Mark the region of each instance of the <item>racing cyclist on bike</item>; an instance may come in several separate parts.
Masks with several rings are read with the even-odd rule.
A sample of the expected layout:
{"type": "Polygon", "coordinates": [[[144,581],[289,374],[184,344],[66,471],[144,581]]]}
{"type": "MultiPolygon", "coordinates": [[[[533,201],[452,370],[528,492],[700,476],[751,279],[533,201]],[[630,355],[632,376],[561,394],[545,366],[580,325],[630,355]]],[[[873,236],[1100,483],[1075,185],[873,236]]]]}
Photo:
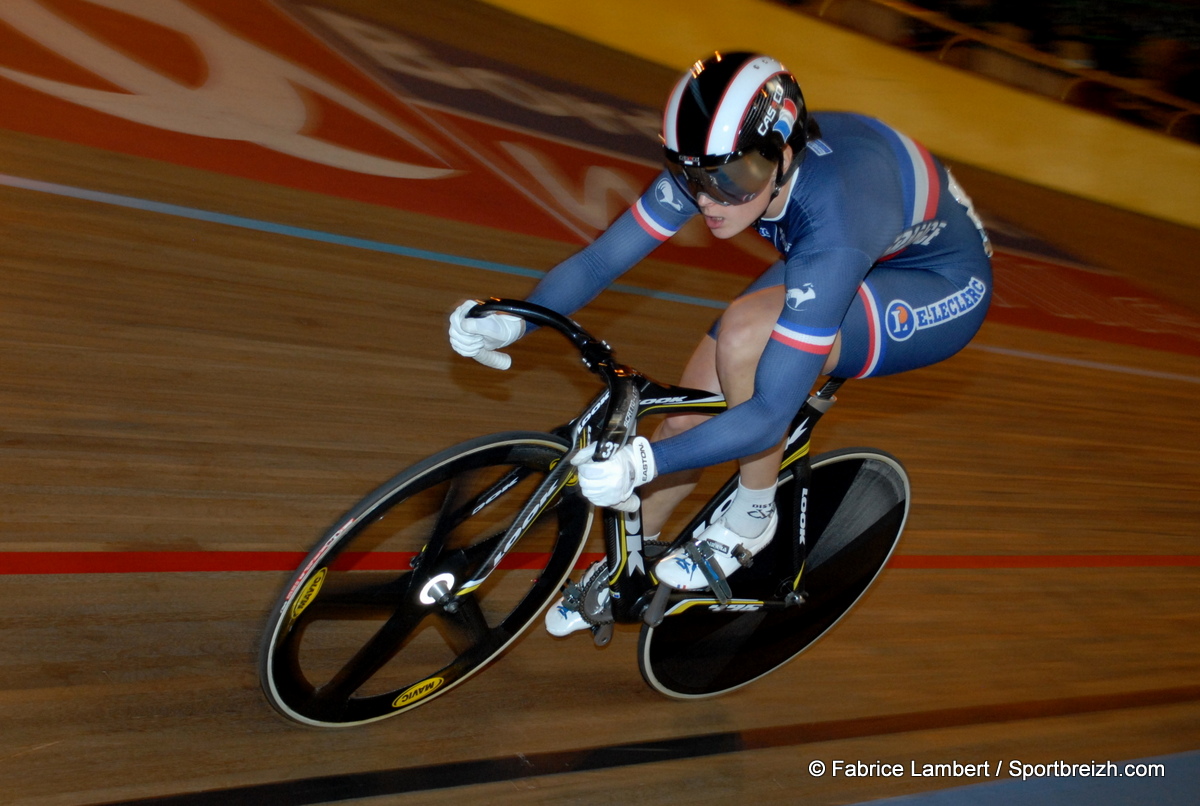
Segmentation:
{"type": "MultiPolygon", "coordinates": [[[[758,554],[774,536],[778,523],[774,500],[786,429],[821,374],[855,378],[898,373],[947,359],[965,346],[982,324],[991,296],[990,244],[970,201],[946,169],[919,144],[878,120],[851,113],[809,113],[796,78],[772,57],[747,53],[716,54],[696,64],[679,79],[665,106],[662,135],[667,170],[597,240],[547,273],[527,299],[570,316],[699,213],[715,238],[726,239],[752,227],[783,255],[730,304],[693,353],[678,383],[723,394],[730,408],[714,417],[683,415],[664,419],[651,440],[639,436],[608,460],[596,463],[585,450],[577,458],[582,493],[597,506],[614,506],[660,476],[643,497],[643,532],[652,540],[694,486],[702,468],[737,458],[741,478],[733,502],[723,517],[700,534],[726,576],[739,568],[738,554],[758,554]]],[[[503,348],[523,335],[524,321],[501,313],[467,320],[468,301],[450,316],[453,349],[466,356],[503,348]]],[[[654,570],[659,581],[684,591],[707,587],[708,581],[683,550],[661,557],[654,570]]],[[[561,603],[547,615],[547,629],[561,636],[588,626],[581,615],[561,603]]]]}

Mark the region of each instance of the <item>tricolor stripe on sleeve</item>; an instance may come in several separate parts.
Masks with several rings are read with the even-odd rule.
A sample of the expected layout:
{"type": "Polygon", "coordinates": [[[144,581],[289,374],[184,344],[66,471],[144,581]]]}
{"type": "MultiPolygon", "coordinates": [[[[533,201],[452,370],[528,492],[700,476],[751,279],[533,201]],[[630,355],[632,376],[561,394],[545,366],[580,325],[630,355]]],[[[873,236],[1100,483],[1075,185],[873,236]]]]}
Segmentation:
{"type": "Polygon", "coordinates": [[[826,355],[831,351],[837,332],[837,328],[793,328],[777,322],[770,338],[795,349],[818,355],[826,355]]]}
{"type": "Polygon", "coordinates": [[[653,210],[645,205],[643,199],[639,198],[632,208],[633,215],[638,224],[648,235],[661,242],[666,241],[678,231],[678,227],[673,227],[667,224],[660,219],[655,217],[653,210]]]}

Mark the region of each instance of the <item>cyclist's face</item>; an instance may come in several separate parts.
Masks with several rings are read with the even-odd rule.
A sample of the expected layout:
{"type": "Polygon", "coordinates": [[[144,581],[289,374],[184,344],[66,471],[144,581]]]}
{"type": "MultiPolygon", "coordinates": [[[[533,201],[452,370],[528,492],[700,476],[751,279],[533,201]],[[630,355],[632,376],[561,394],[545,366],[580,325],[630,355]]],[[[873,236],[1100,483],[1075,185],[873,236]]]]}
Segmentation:
{"type": "MultiPolygon", "coordinates": [[[[701,193],[696,197],[697,204],[711,233],[719,239],[729,239],[742,232],[760,218],[769,213],[776,214],[782,211],[784,199],[783,191],[773,200],[772,193],[775,179],[773,175],[764,184],[762,191],[756,197],[745,203],[723,205],[719,204],[707,194],[701,193]]],[[[790,147],[785,150],[783,168],[785,172],[790,164],[791,152],[790,147]]]]}
{"type": "Polygon", "coordinates": [[[727,239],[737,235],[763,216],[771,200],[771,180],[760,194],[750,201],[742,204],[719,205],[706,194],[702,193],[697,197],[697,203],[711,234],[720,239],[727,239]]]}

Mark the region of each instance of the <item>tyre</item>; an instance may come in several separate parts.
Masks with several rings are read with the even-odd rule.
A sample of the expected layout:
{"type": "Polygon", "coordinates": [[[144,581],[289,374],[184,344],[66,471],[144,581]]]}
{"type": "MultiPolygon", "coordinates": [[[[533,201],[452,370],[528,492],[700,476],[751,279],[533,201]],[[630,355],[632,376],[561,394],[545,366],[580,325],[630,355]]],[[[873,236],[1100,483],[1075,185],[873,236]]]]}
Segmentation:
{"type": "Polygon", "coordinates": [[[269,618],[260,653],[260,682],[270,704],[286,718],[315,727],[352,726],[401,714],[451,690],[502,653],[557,594],[582,552],[593,510],[575,491],[562,492],[567,469],[560,467],[550,488],[535,503],[530,500],[568,451],[568,442],[546,433],[514,432],[479,438],[448,449],[404,471],[366,497],[324,536],[286,585],[269,618]],[[489,562],[499,550],[504,552],[501,564],[488,574],[489,562]],[[510,529],[517,520],[528,523],[524,528],[510,529]]]}
{"type": "Polygon", "coordinates": [[[837,623],[859,600],[887,563],[899,539],[909,508],[910,482],[902,465],[891,455],[870,449],[845,449],[813,458],[811,490],[802,506],[808,551],[803,580],[807,599],[802,605],[776,609],[759,607],[756,603],[777,598],[782,586],[790,588],[790,558],[781,555],[792,548],[782,525],[793,523],[793,489],[790,471],[782,477],[777,502],[780,512],[780,532],[749,568],[741,569],[728,578],[734,598],[731,606],[720,610],[717,601],[702,596],[686,597],[670,608],[659,627],[643,626],[639,646],[639,663],[645,681],[660,693],[677,698],[709,697],[732,691],[773,671],[803,652],[837,623]]]}

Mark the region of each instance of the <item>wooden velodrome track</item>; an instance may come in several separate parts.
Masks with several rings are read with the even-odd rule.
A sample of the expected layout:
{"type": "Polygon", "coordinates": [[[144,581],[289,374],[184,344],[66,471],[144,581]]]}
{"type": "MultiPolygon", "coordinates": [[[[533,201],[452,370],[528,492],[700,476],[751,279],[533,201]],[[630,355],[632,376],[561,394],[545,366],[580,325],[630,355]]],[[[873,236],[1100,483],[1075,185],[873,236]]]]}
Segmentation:
{"type": "MultiPolygon", "coordinates": [[[[969,763],[1129,760],[1200,749],[1199,437],[1200,353],[990,321],[972,347],[944,364],[904,376],[849,384],[820,432],[817,449],[870,444],[901,456],[913,478],[914,506],[896,562],[854,615],[788,669],[725,699],[684,703],[664,700],[642,684],[635,663],[636,630],[623,628],[602,651],[584,637],[558,641],[535,629],[485,674],[408,715],[352,731],[318,732],[283,723],[261,699],[254,670],[260,627],[286,573],[252,569],[257,559],[302,553],[344,508],[403,465],[449,443],[498,429],[551,427],[592,394],[590,380],[550,334],[537,334],[514,347],[515,369],[501,374],[453,357],[443,337],[445,314],[465,296],[524,294],[533,281],[526,277],[178,215],[195,209],[502,264],[547,269],[577,245],[403,210],[9,126],[0,131],[0,174],[53,184],[36,188],[0,185],[0,548],[5,566],[0,640],[0,802],[16,804],[91,804],[192,793],[194,802],[304,803],[373,795],[372,803],[661,802],[849,803],[987,779],[811,775],[810,761],[969,763]],[[60,189],[83,188],[180,208],[130,209],[107,197],[82,198],[60,189]]],[[[955,169],[982,209],[1140,288],[1190,328],[1200,319],[1200,293],[1190,274],[1200,242],[1198,232],[1018,184],[963,164],[955,169]]],[[[617,346],[622,360],[672,380],[713,309],[610,291],[578,317],[617,346]]],[[[524,53],[560,53],[609,77],[605,90],[650,105],[665,92],[673,73],[459,1],[421,23],[451,31],[466,12],[521,39],[524,53]]],[[[654,259],[625,278],[629,285],[726,300],[746,278],[654,259]]]]}

